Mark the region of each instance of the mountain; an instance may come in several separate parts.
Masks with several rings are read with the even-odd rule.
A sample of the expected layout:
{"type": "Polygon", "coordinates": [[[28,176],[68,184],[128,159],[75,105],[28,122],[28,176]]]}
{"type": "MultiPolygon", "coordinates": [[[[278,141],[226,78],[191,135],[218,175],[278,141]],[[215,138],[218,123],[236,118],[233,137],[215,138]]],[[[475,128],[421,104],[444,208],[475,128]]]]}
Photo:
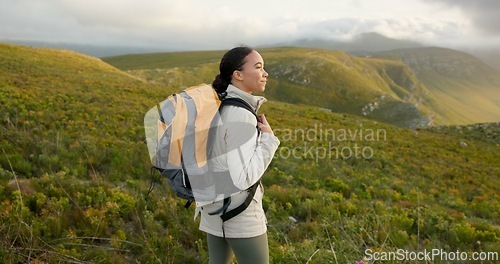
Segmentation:
{"type": "Polygon", "coordinates": [[[391,75],[387,74],[386,67],[398,68],[405,73],[407,78],[417,82],[411,72],[405,69],[405,64],[397,64],[387,61],[359,58],[342,52],[312,49],[290,49],[285,51],[277,49],[261,52],[268,62],[266,66],[272,79],[266,94],[271,99],[307,105],[312,105],[338,112],[354,114],[405,127],[414,127],[425,126],[429,125],[428,110],[423,106],[419,106],[418,102],[425,99],[425,88],[420,86],[411,90],[407,87],[401,87],[397,80],[393,80],[391,75]]]}
{"type": "MultiPolygon", "coordinates": [[[[355,114],[406,127],[426,126],[430,121],[428,114],[429,110],[415,105],[425,94],[424,87],[419,87],[410,91],[406,88],[397,86],[398,81],[392,81],[391,76],[386,74],[382,68],[386,66],[408,68],[402,63],[388,61],[360,58],[341,52],[315,49],[293,48],[271,48],[260,50],[266,60],[266,68],[271,76],[265,94],[269,99],[297,104],[310,105],[338,112],[355,114]]],[[[209,82],[216,75],[217,65],[223,52],[212,51],[192,53],[186,52],[127,55],[107,58],[103,60],[142,79],[156,84],[160,84],[172,87],[186,87],[198,82],[209,82]]],[[[410,70],[401,70],[411,76],[410,70]]],[[[415,79],[414,75],[407,78],[415,79]]]]}
{"type": "MultiPolygon", "coordinates": [[[[208,259],[205,234],[198,230],[199,218],[193,223],[194,208],[186,210],[182,200],[174,197],[164,180],[150,173],[150,162],[144,137],[143,116],[150,108],[181,87],[158,84],[142,80],[129,72],[121,71],[99,59],[68,51],[22,47],[0,43],[0,259],[5,263],[206,263],[208,259]],[[161,182],[147,195],[152,178],[161,182]]],[[[351,263],[363,259],[367,248],[391,253],[400,248],[414,252],[437,247],[448,252],[495,252],[500,242],[499,166],[498,146],[499,123],[409,130],[367,119],[361,116],[331,112],[317,107],[269,100],[262,109],[282,143],[262,180],[265,190],[263,204],[267,214],[271,263],[351,263]]],[[[208,59],[205,65],[153,70],[173,83],[186,83],[190,73],[199,76],[210,75],[214,64],[208,59]]],[[[387,64],[386,60],[348,61],[354,57],[342,54],[318,53],[307,58],[332,56],[322,63],[334,64],[341,59],[354,68],[370,63],[387,64]]],[[[279,59],[298,50],[268,50],[279,59]]],[[[304,80],[276,66],[291,82],[304,80]]],[[[406,87],[402,78],[397,86],[406,87]]],[[[396,66],[405,64],[395,61],[390,61],[396,66]]],[[[304,58],[299,51],[296,59],[304,58]]]]}
{"type": "Polygon", "coordinates": [[[284,43],[279,43],[262,47],[277,47],[288,46],[308,48],[312,48],[344,51],[356,55],[363,55],[371,52],[398,49],[424,47],[420,43],[408,40],[403,40],[390,38],[374,32],[370,32],[364,33],[355,36],[349,40],[329,40],[320,38],[306,39],[301,39],[284,43]]]}
{"type": "MultiPolygon", "coordinates": [[[[367,32],[355,36],[351,39],[347,40],[332,40],[321,38],[300,39],[292,41],[259,46],[259,48],[279,47],[288,46],[310,48],[314,48],[344,51],[354,55],[365,56],[376,52],[403,49],[423,48],[425,45],[415,41],[390,38],[378,33],[372,32],[367,32]]],[[[496,48],[461,47],[456,49],[471,54],[490,66],[500,72],[500,49],[496,48]]]]}
{"type": "Polygon", "coordinates": [[[494,49],[490,48],[492,49],[474,49],[464,50],[468,53],[472,54],[476,57],[480,59],[490,66],[497,70],[499,73],[500,71],[500,48],[494,49]]]}
{"type": "MultiPolygon", "coordinates": [[[[431,125],[464,124],[483,122],[496,122],[500,119],[498,87],[500,83],[496,77],[496,72],[477,59],[467,54],[453,50],[433,48],[406,49],[392,52],[368,54],[362,57],[352,55],[338,51],[289,47],[291,48],[271,48],[259,50],[266,61],[266,68],[270,76],[265,96],[270,99],[297,104],[311,105],[337,112],[353,114],[396,125],[411,128],[431,125]],[[427,62],[445,70],[446,65],[452,65],[457,69],[477,69],[481,74],[468,75],[466,80],[462,79],[467,75],[456,72],[451,76],[430,70],[425,74],[409,61],[389,54],[399,54],[404,51],[409,53],[419,52],[417,56],[426,57],[438,55],[442,59],[427,62]]],[[[105,61],[142,79],[158,84],[174,87],[185,87],[198,82],[209,82],[216,74],[218,60],[222,57],[222,52],[212,51],[192,53],[188,52],[141,54],[104,58],[105,61]]]]}
{"type": "MultiPolygon", "coordinates": [[[[423,47],[424,45],[418,42],[409,40],[390,38],[375,32],[367,32],[355,36],[349,40],[330,40],[319,38],[303,39],[299,39],[292,41],[257,46],[257,48],[281,47],[286,46],[340,50],[356,55],[364,56],[373,52],[407,48],[414,48],[423,47]]],[[[53,48],[65,50],[71,50],[88,55],[98,57],[107,57],[131,54],[137,54],[182,51],[182,47],[151,48],[134,46],[107,46],[87,45],[71,43],[50,42],[4,39],[0,39],[1,42],[34,47],[49,48],[53,48]]],[[[458,49],[468,53],[479,58],[491,67],[500,72],[500,49],[490,48],[463,47],[458,49]]]]}
{"type": "Polygon", "coordinates": [[[444,48],[429,47],[414,49],[403,49],[377,53],[373,55],[381,58],[402,61],[412,70],[430,92],[433,99],[430,103],[435,113],[446,119],[438,123],[453,124],[464,124],[478,122],[490,122],[500,120],[500,73],[487,65],[477,58],[467,53],[444,48]]]}

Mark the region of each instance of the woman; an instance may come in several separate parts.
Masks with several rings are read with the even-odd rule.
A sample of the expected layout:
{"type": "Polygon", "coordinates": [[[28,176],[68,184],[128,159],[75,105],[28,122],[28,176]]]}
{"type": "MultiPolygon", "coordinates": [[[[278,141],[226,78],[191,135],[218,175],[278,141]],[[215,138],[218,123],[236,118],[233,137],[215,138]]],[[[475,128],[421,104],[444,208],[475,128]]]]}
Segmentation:
{"type": "MultiPolygon", "coordinates": [[[[216,157],[211,163],[212,168],[217,171],[227,171],[231,181],[237,188],[238,192],[230,194],[231,202],[226,210],[231,210],[243,203],[250,193],[246,190],[256,183],[257,188],[252,200],[244,211],[224,223],[221,218],[221,213],[217,213],[225,204],[221,199],[213,203],[200,206],[201,212],[200,230],[206,232],[210,259],[210,263],[231,263],[234,254],[240,264],[245,263],[269,263],[269,253],[267,235],[267,222],[262,205],[263,188],[259,181],[272,159],[280,143],[264,115],[258,115],[258,120],[253,113],[244,108],[231,105],[227,105],[221,109],[221,126],[217,129],[213,151],[216,157]]],[[[264,62],[259,52],[247,47],[237,47],[227,52],[223,57],[220,63],[220,73],[212,83],[213,88],[220,94],[227,93],[226,98],[239,98],[252,107],[255,113],[266,100],[264,97],[252,95],[254,93],[262,93],[265,89],[268,74],[264,69],[264,62]]]]}

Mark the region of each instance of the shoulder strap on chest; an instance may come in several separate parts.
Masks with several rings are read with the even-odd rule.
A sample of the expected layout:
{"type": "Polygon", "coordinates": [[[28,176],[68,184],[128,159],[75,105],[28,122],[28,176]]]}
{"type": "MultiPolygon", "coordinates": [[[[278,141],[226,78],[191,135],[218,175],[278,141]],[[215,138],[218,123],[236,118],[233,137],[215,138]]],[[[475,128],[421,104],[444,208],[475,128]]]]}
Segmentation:
{"type": "Polygon", "coordinates": [[[257,114],[251,106],[246,102],[242,99],[238,98],[227,98],[223,100],[219,108],[219,111],[221,111],[223,107],[227,105],[231,105],[239,107],[246,109],[253,114],[256,118],[258,120],[257,114]]]}

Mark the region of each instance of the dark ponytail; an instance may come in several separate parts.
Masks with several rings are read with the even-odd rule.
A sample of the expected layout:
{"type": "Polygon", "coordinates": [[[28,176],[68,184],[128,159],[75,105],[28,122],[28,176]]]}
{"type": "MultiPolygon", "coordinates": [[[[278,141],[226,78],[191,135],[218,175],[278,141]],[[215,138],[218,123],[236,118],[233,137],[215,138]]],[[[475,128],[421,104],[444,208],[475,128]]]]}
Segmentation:
{"type": "Polygon", "coordinates": [[[245,57],[254,50],[245,46],[240,46],[232,49],[225,53],[225,54],[221,60],[219,67],[220,72],[212,83],[212,87],[216,90],[217,93],[221,94],[225,92],[228,86],[231,82],[232,75],[235,70],[242,70],[242,67],[245,63],[245,57]]]}

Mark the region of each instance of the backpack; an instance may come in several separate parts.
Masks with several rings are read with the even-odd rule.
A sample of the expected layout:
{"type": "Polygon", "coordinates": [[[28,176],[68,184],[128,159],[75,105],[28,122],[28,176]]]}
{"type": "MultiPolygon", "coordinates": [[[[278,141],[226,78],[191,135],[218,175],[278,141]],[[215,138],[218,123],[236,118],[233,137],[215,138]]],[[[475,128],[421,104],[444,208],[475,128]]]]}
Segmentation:
{"type": "MultiPolygon", "coordinates": [[[[220,119],[220,112],[224,106],[231,105],[244,108],[251,112],[258,120],[257,115],[251,106],[241,99],[235,98],[225,98],[227,94],[218,94],[210,85],[203,84],[191,87],[170,96],[149,110],[144,117],[144,125],[148,150],[152,165],[151,173],[157,170],[166,178],[170,187],[177,197],[187,200],[185,205],[187,209],[194,200],[213,201],[220,192],[216,191],[215,181],[209,174],[209,155],[217,126],[220,119]]],[[[247,200],[240,206],[228,212],[225,211],[230,202],[230,195],[224,198],[224,207],[212,214],[222,213],[223,222],[242,212],[250,204],[260,181],[248,189],[249,194],[247,200]]],[[[154,187],[153,180],[148,195],[154,187]]]]}

